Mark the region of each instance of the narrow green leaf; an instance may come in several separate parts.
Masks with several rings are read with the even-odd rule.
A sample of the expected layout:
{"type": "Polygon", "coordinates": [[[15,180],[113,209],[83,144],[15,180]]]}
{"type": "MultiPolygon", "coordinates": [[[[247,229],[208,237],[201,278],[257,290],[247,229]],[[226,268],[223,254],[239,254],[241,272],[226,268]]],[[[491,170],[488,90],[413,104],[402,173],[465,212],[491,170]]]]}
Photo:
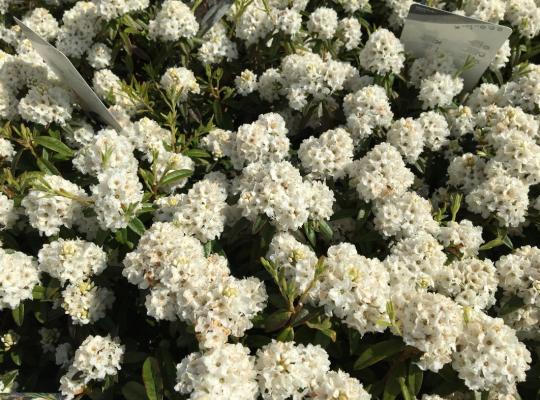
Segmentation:
{"type": "Polygon", "coordinates": [[[176,182],[189,177],[193,174],[192,170],[183,169],[181,170],[177,170],[167,173],[161,180],[160,185],[164,186],[176,183],[176,182]]]}
{"type": "Polygon", "coordinates": [[[36,285],[33,289],[32,294],[33,299],[36,300],[41,300],[45,297],[46,289],[46,288],[40,285],[36,285]]]}
{"type": "MultiPolygon", "coordinates": [[[[385,386],[382,398],[384,400],[392,400],[396,399],[399,394],[403,394],[402,387],[404,384],[405,366],[402,362],[389,372],[385,386]]],[[[411,400],[411,397],[404,397],[404,400],[411,400]]]]}
{"type": "Polygon", "coordinates": [[[292,314],[289,310],[280,310],[268,316],[265,320],[264,325],[266,332],[272,332],[277,330],[283,327],[289,320],[292,314]]]}
{"type": "Polygon", "coordinates": [[[292,327],[288,327],[284,329],[283,329],[277,337],[277,340],[282,342],[286,342],[293,341],[294,339],[294,330],[292,327]]]}
{"type": "Polygon", "coordinates": [[[46,174],[59,175],[60,175],[60,173],[56,167],[48,160],[45,159],[41,157],[40,157],[36,160],[38,167],[39,167],[41,171],[45,172],[46,174]]]}
{"type": "Polygon", "coordinates": [[[318,222],[319,226],[319,229],[325,240],[329,241],[331,240],[333,236],[333,232],[331,228],[326,221],[322,220],[318,222]]]}
{"type": "Polygon", "coordinates": [[[73,157],[75,154],[75,152],[61,141],[59,139],[49,136],[40,136],[33,139],[37,144],[41,146],[54,151],[62,155],[73,157]]]}
{"type": "Polygon", "coordinates": [[[147,400],[148,398],[146,394],[145,387],[139,383],[134,381],[130,381],[123,386],[121,390],[123,397],[127,400],[147,400]]]}
{"type": "Polygon", "coordinates": [[[10,351],[10,356],[12,360],[17,366],[21,366],[22,362],[21,363],[21,358],[20,354],[17,349],[14,349],[10,351]]]}
{"type": "Polygon", "coordinates": [[[25,308],[24,303],[20,303],[18,307],[12,310],[12,315],[15,322],[18,326],[22,326],[23,322],[24,322],[25,308]]]}
{"type": "Polygon", "coordinates": [[[185,155],[192,158],[211,158],[211,154],[204,150],[200,149],[190,149],[182,153],[185,155]]]}
{"type": "Polygon", "coordinates": [[[163,400],[163,381],[158,361],[153,357],[148,357],[145,361],[143,365],[143,380],[147,395],[150,400],[163,400]]]}
{"type": "Polygon", "coordinates": [[[419,394],[422,386],[423,380],[423,372],[416,364],[411,362],[409,368],[407,379],[407,383],[410,393],[415,396],[419,394]]]}
{"type": "Polygon", "coordinates": [[[386,341],[385,341],[374,344],[361,353],[354,365],[355,370],[359,370],[370,366],[388,358],[398,353],[402,350],[405,345],[400,339],[391,339],[386,341]]]}
{"type": "Polygon", "coordinates": [[[326,319],[321,322],[306,322],[306,324],[309,328],[318,330],[319,331],[332,340],[332,342],[335,342],[337,338],[337,334],[335,330],[331,329],[332,325],[330,319],[326,319]]]}
{"type": "Polygon", "coordinates": [[[130,222],[128,226],[134,232],[140,236],[142,236],[144,233],[146,229],[144,225],[140,219],[136,217],[134,217],[130,222]]]}

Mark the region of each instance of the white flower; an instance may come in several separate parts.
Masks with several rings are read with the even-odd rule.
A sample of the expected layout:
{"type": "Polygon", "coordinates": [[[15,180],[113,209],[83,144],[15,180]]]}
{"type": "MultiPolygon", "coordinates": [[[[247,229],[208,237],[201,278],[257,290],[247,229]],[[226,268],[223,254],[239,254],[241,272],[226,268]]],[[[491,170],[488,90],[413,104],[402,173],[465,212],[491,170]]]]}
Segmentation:
{"type": "Polygon", "coordinates": [[[143,187],[139,180],[137,175],[129,171],[118,169],[110,169],[98,175],[98,184],[91,187],[93,198],[95,202],[93,208],[97,215],[97,219],[101,228],[105,231],[109,229],[114,230],[127,227],[139,207],[143,197],[143,187]]]}
{"type": "Polygon", "coordinates": [[[468,207],[473,212],[479,214],[484,218],[488,218],[492,216],[496,217],[503,226],[510,227],[516,227],[525,221],[527,210],[529,203],[528,195],[529,187],[519,179],[511,177],[503,173],[497,173],[490,177],[467,195],[465,199],[468,207]]]}
{"type": "Polygon", "coordinates": [[[296,345],[292,342],[281,342],[274,341],[257,351],[256,369],[260,392],[264,400],[285,400],[291,398],[302,398],[313,382],[320,381],[329,370],[330,366],[328,355],[323,348],[309,344],[305,346],[301,344],[296,345]]]}
{"type": "Polygon", "coordinates": [[[215,399],[257,400],[258,392],[258,387],[256,379],[256,372],[254,362],[254,357],[249,355],[249,349],[239,344],[224,344],[222,346],[203,353],[193,353],[184,358],[181,363],[177,365],[177,383],[174,389],[185,394],[191,394],[189,399],[200,399],[204,398],[215,399]]]}
{"type": "Polygon", "coordinates": [[[27,196],[23,199],[21,204],[29,218],[30,225],[46,236],[54,235],[58,233],[61,226],[71,228],[72,224],[82,215],[83,202],[88,201],[88,197],[84,190],[71,182],[64,179],[56,175],[45,175],[39,186],[31,189],[27,196]]]}
{"type": "Polygon", "coordinates": [[[453,298],[459,305],[476,309],[487,309],[495,303],[495,294],[498,282],[495,267],[489,259],[482,260],[475,258],[464,258],[459,260],[456,260],[442,268],[436,278],[436,284],[438,292],[453,298]]]}
{"type": "Polygon", "coordinates": [[[362,199],[369,200],[383,199],[389,197],[402,195],[413,183],[415,175],[406,167],[404,162],[396,148],[387,143],[382,143],[376,146],[361,159],[354,162],[349,168],[350,181],[351,185],[355,187],[359,195],[362,199]]]}
{"type": "Polygon", "coordinates": [[[257,90],[257,75],[250,70],[246,68],[240,75],[235,78],[235,83],[237,91],[240,95],[245,96],[252,93],[257,90]]]}
{"type": "Polygon", "coordinates": [[[238,58],[238,52],[236,44],[228,38],[225,26],[221,23],[216,23],[202,38],[203,42],[197,53],[197,58],[204,64],[215,64],[224,60],[231,61],[238,58]]]}
{"type": "Polygon", "coordinates": [[[33,287],[39,283],[39,274],[36,262],[33,257],[27,255],[21,252],[10,251],[0,248],[0,310],[5,308],[14,309],[23,301],[32,298],[33,287]]]}
{"type": "Polygon", "coordinates": [[[390,275],[390,283],[393,288],[401,288],[405,291],[425,290],[434,287],[435,279],[443,267],[447,259],[442,247],[433,236],[424,232],[420,232],[419,234],[400,240],[390,249],[390,253],[384,261],[385,266],[388,270],[390,275]]]}
{"type": "Polygon", "coordinates": [[[75,325],[83,325],[95,322],[105,316],[105,311],[112,306],[115,298],[113,292],[109,289],[95,286],[92,282],[85,281],[69,284],[62,292],[63,301],[62,306],[75,325]]]}
{"type": "Polygon", "coordinates": [[[368,71],[380,75],[385,75],[390,73],[399,74],[404,65],[405,59],[404,49],[403,45],[400,41],[393,33],[384,28],[380,28],[372,33],[369,38],[364,47],[360,53],[360,63],[363,68],[368,71]]]}
{"type": "Polygon", "coordinates": [[[149,5],[149,0],[95,0],[97,7],[99,15],[103,18],[108,21],[112,19],[116,18],[133,11],[137,11],[146,9],[149,5]]]}
{"type": "Polygon", "coordinates": [[[325,270],[320,279],[320,284],[315,296],[314,302],[323,307],[328,315],[333,315],[343,320],[345,324],[359,331],[361,335],[370,332],[382,332],[387,328],[379,323],[385,317],[386,305],[390,298],[389,274],[381,261],[367,258],[358,254],[353,244],[342,243],[329,248],[327,257],[325,261],[325,270]]]}
{"type": "Polygon", "coordinates": [[[405,343],[418,349],[423,353],[418,362],[419,368],[438,372],[443,366],[451,361],[451,357],[456,349],[456,345],[462,334],[464,321],[462,308],[450,299],[440,294],[424,292],[407,291],[394,295],[393,301],[397,318],[399,322],[400,331],[405,343]]]}
{"type": "Polygon", "coordinates": [[[0,191],[0,231],[11,228],[18,218],[18,213],[16,209],[15,210],[15,205],[14,201],[10,199],[2,193],[0,191]]]}
{"type": "Polygon", "coordinates": [[[101,69],[109,67],[111,62],[112,54],[111,49],[102,43],[95,43],[89,50],[87,54],[87,59],[89,63],[93,68],[97,69],[101,69]]]}
{"type": "Polygon", "coordinates": [[[389,143],[399,150],[402,155],[409,163],[414,164],[417,160],[423,150],[425,138],[425,134],[421,123],[411,118],[402,118],[392,123],[390,128],[387,133],[387,139],[389,143]]]}
{"type": "Polygon", "coordinates": [[[324,132],[317,138],[311,137],[303,141],[300,146],[298,152],[303,168],[307,170],[313,178],[327,178],[339,179],[345,176],[348,168],[352,162],[354,148],[352,139],[347,131],[341,128],[324,132]]]}
{"type": "Polygon", "coordinates": [[[23,23],[29,27],[43,38],[48,41],[54,40],[58,34],[59,30],[58,22],[51,14],[47,9],[43,8],[35,8],[22,19],[23,23]]]}
{"type": "Polygon", "coordinates": [[[63,284],[67,282],[76,283],[82,281],[91,276],[100,274],[107,266],[107,256],[103,249],[93,243],[77,239],[67,240],[63,239],[59,239],[53,242],[45,244],[41,249],[38,254],[39,267],[41,271],[45,272],[57,279],[63,284]]]}
{"type": "Polygon", "coordinates": [[[540,308],[540,248],[528,246],[524,246],[517,249],[511,254],[501,257],[496,263],[500,286],[508,296],[515,295],[519,296],[527,304],[534,305],[540,308]]]}
{"type": "Polygon", "coordinates": [[[354,93],[349,94],[344,98],[343,107],[345,115],[347,118],[347,125],[352,135],[353,139],[357,142],[371,135],[376,128],[385,128],[389,127],[393,119],[393,114],[385,91],[382,87],[375,85],[371,85],[363,88],[354,93]]]}
{"type": "Polygon", "coordinates": [[[465,324],[464,333],[457,338],[457,350],[453,355],[452,367],[458,372],[460,378],[464,380],[468,388],[472,390],[491,390],[502,394],[514,392],[516,383],[524,381],[526,377],[525,373],[529,368],[531,361],[531,356],[525,345],[519,342],[513,329],[505,325],[502,319],[490,317],[480,312],[473,312],[469,317],[469,322],[465,324]]]}
{"type": "Polygon", "coordinates": [[[432,216],[432,207],[430,202],[413,192],[405,192],[405,193],[391,197],[386,198],[375,203],[374,212],[375,218],[374,222],[376,230],[383,234],[385,237],[394,236],[398,238],[416,235],[422,231],[433,234],[438,231],[438,225],[432,216]]]}
{"type": "Polygon", "coordinates": [[[440,228],[437,238],[443,245],[446,249],[453,249],[457,251],[465,257],[474,257],[478,255],[479,249],[483,243],[482,232],[483,230],[481,226],[474,226],[472,222],[468,220],[463,220],[459,222],[451,221],[440,228]]]}
{"type": "Polygon", "coordinates": [[[71,114],[73,109],[71,96],[69,92],[62,88],[57,86],[36,86],[31,88],[27,94],[20,101],[18,105],[18,111],[22,118],[28,121],[43,125],[47,125],[54,122],[63,125],[71,118],[71,114]]]}
{"type": "Polygon", "coordinates": [[[154,40],[171,41],[176,41],[183,38],[191,38],[195,36],[199,29],[199,25],[189,7],[181,1],[177,0],[165,0],[155,18],[149,22],[149,38],[154,40]]]}
{"type": "Polygon", "coordinates": [[[324,40],[328,40],[332,39],[335,33],[338,26],[338,20],[337,13],[333,9],[325,7],[320,7],[311,13],[307,25],[308,30],[319,38],[324,40]]]}
{"type": "Polygon", "coordinates": [[[289,233],[282,232],[276,234],[270,243],[267,258],[277,267],[278,271],[284,271],[286,279],[290,282],[294,282],[297,288],[297,294],[303,294],[312,282],[315,276],[315,267],[318,261],[316,254],[306,245],[296,240],[294,236],[289,233]]]}
{"type": "Polygon", "coordinates": [[[458,77],[454,77],[445,73],[436,72],[433,76],[425,78],[421,81],[419,99],[423,104],[423,109],[432,109],[438,107],[447,107],[451,105],[454,97],[458,95],[463,89],[463,80],[458,77]]]}

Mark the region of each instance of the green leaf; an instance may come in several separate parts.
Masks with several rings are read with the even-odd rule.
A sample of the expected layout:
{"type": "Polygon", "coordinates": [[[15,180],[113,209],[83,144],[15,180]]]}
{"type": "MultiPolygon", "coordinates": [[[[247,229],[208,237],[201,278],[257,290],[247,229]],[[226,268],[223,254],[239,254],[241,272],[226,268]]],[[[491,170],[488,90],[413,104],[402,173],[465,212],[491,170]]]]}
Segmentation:
{"type": "Polygon", "coordinates": [[[515,295],[508,300],[508,301],[503,304],[499,311],[499,316],[503,316],[508,314],[521,308],[524,304],[523,300],[519,297],[515,295]]]}
{"type": "Polygon", "coordinates": [[[402,362],[400,364],[393,368],[388,374],[382,398],[384,400],[394,400],[400,394],[404,394],[404,400],[412,400],[409,394],[407,398],[408,391],[405,395],[402,389],[403,385],[404,386],[405,366],[402,362]]]}
{"type": "Polygon", "coordinates": [[[181,170],[177,170],[167,173],[161,180],[159,184],[163,186],[172,184],[176,183],[176,182],[189,177],[192,176],[193,172],[192,170],[183,169],[181,170]]]}
{"type": "Polygon", "coordinates": [[[326,319],[320,322],[306,322],[306,325],[310,328],[318,330],[326,336],[330,338],[332,342],[336,342],[337,336],[336,331],[332,329],[332,324],[330,320],[331,319],[326,319]]]}
{"type": "Polygon", "coordinates": [[[10,356],[12,360],[17,366],[21,366],[21,357],[19,351],[16,349],[14,349],[10,351],[10,356]]]}
{"type": "Polygon", "coordinates": [[[407,379],[407,383],[410,393],[415,396],[419,394],[422,386],[423,380],[423,372],[416,364],[411,362],[409,366],[408,374],[407,379]]]}
{"type": "Polygon", "coordinates": [[[283,327],[289,320],[292,314],[289,310],[280,310],[268,316],[265,320],[264,324],[266,332],[272,332],[277,330],[283,327]]]}
{"type": "Polygon", "coordinates": [[[12,310],[12,315],[15,322],[19,327],[22,326],[24,319],[25,312],[25,308],[24,303],[21,302],[18,307],[12,310]]]}
{"type": "Polygon", "coordinates": [[[293,341],[294,339],[294,330],[292,327],[288,327],[284,329],[283,329],[277,337],[277,340],[282,342],[286,342],[293,341]]]}
{"type": "Polygon", "coordinates": [[[318,223],[320,232],[323,236],[325,240],[329,241],[331,240],[333,236],[333,232],[331,228],[326,221],[322,220],[321,219],[318,223]]]}
{"type": "Polygon", "coordinates": [[[359,357],[356,361],[354,365],[354,369],[359,370],[370,366],[388,358],[400,352],[405,346],[403,342],[399,339],[392,339],[385,341],[381,342],[371,345],[366,350],[361,353],[359,357]]]}
{"type": "Polygon", "coordinates": [[[35,142],[41,146],[54,151],[62,155],[73,157],[75,154],[75,152],[61,141],[59,139],[49,136],[39,136],[34,139],[35,142]]]}
{"type": "Polygon", "coordinates": [[[147,395],[150,400],[159,400],[163,399],[163,381],[158,361],[153,357],[148,357],[145,361],[143,365],[143,380],[147,395]]]}
{"type": "Polygon", "coordinates": [[[136,217],[134,217],[129,223],[129,228],[134,232],[140,236],[142,236],[144,233],[146,229],[144,225],[140,219],[136,217]]]}
{"type": "Polygon", "coordinates": [[[148,398],[146,394],[145,387],[139,383],[134,381],[130,381],[123,386],[121,390],[123,397],[127,400],[147,400],[148,398]]]}
{"type": "Polygon", "coordinates": [[[56,167],[48,160],[45,159],[41,157],[40,157],[36,160],[38,167],[39,167],[41,171],[45,172],[46,174],[59,175],[60,175],[60,173],[56,167]]]}
{"type": "Polygon", "coordinates": [[[46,288],[40,285],[36,285],[33,289],[32,294],[33,299],[36,300],[41,300],[45,298],[46,288]]]}
{"type": "Polygon", "coordinates": [[[192,158],[211,158],[211,154],[204,150],[200,149],[190,149],[182,153],[185,155],[192,158]]]}
{"type": "Polygon", "coordinates": [[[0,375],[0,380],[4,385],[4,387],[10,387],[18,376],[18,370],[12,370],[0,375]]]}

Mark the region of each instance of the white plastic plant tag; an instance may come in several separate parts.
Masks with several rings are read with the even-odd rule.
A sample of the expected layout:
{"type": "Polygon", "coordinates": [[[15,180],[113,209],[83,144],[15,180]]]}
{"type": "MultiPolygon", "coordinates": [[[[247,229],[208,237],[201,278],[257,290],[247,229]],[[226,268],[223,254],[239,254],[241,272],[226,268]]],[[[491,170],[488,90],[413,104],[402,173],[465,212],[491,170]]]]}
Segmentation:
{"type": "Polygon", "coordinates": [[[36,51],[59,78],[76,94],[79,103],[84,110],[97,114],[103,121],[111,126],[118,132],[122,130],[122,127],[95,93],[66,56],[19,20],[14,18],[16,22],[20,27],[22,31],[29,40],[36,51]]]}
{"type": "Polygon", "coordinates": [[[400,39],[404,45],[406,52],[417,58],[433,54],[442,53],[452,57],[456,67],[460,68],[464,66],[468,59],[474,59],[474,65],[462,74],[464,81],[464,88],[468,91],[474,88],[495,57],[497,52],[512,33],[509,27],[499,25],[459,15],[420,4],[415,3],[411,7],[400,39]]]}

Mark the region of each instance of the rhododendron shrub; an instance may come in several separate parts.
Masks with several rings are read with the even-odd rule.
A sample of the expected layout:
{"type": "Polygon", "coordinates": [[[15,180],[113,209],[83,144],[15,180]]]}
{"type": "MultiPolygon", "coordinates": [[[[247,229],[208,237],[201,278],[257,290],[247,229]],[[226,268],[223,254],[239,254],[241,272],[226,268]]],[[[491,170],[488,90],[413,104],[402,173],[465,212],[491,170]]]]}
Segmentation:
{"type": "Polygon", "coordinates": [[[64,399],[357,400],[535,399],[538,393],[540,326],[540,68],[539,64],[540,0],[427,1],[433,7],[512,27],[513,33],[471,91],[462,74],[474,65],[474,59],[456,60],[444,52],[414,59],[400,37],[412,0],[238,0],[234,1],[132,0],[0,0],[0,399],[22,392],[59,393],[64,399]],[[119,124],[110,127],[87,109],[62,76],[57,76],[15,21],[16,17],[67,56],[119,124]]]}

